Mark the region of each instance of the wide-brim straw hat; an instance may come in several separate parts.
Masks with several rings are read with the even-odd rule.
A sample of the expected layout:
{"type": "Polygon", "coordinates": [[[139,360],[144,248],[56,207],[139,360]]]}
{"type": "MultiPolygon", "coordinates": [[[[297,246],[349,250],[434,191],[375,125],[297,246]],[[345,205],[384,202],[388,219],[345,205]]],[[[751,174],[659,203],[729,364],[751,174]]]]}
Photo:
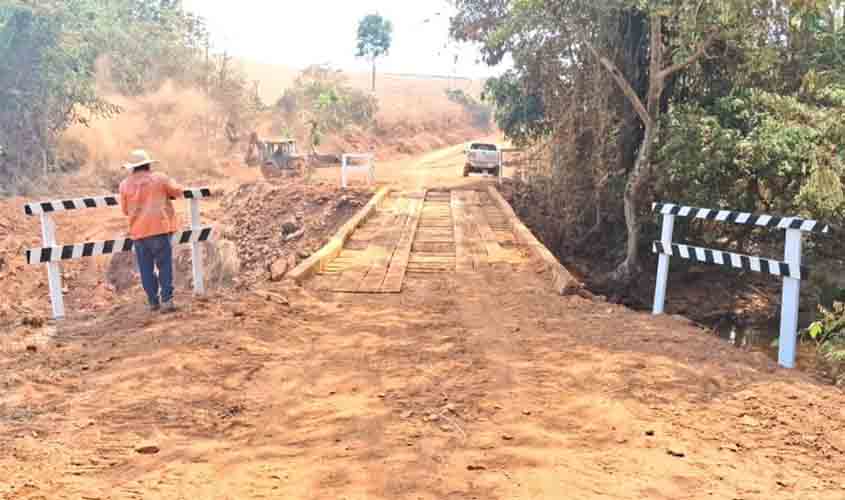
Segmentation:
{"type": "Polygon", "coordinates": [[[139,149],[131,152],[129,156],[129,160],[122,166],[126,169],[133,170],[136,168],[157,163],[159,162],[153,159],[151,155],[147,151],[139,149]]]}

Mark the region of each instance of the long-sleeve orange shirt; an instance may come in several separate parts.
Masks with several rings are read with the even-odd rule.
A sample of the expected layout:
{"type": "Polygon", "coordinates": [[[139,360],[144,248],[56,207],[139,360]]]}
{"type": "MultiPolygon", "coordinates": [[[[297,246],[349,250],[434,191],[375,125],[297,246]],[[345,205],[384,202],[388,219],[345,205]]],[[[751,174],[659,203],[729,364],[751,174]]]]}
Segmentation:
{"type": "Polygon", "coordinates": [[[123,213],[129,218],[129,234],[132,239],[136,240],[158,235],[172,233],[178,230],[178,224],[171,198],[179,198],[183,196],[183,189],[174,183],[170,178],[163,174],[145,171],[130,174],[120,185],[120,202],[123,213]]]}

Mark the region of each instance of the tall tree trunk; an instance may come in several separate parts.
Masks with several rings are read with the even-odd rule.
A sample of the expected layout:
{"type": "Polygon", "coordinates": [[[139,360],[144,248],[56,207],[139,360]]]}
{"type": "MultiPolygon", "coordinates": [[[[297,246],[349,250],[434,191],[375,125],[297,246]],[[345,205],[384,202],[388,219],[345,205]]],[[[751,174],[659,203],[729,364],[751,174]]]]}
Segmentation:
{"type": "Polygon", "coordinates": [[[372,92],[376,92],[376,60],[377,59],[373,58],[372,67],[372,92]]]}
{"type": "Polygon", "coordinates": [[[662,37],[662,20],[659,15],[651,15],[650,20],[650,51],[648,91],[645,106],[646,115],[642,117],[644,128],[643,137],[633,169],[630,173],[623,198],[625,220],[627,232],[626,257],[613,273],[613,280],[625,284],[634,280],[639,273],[639,250],[641,226],[637,211],[637,198],[646,172],[650,165],[651,155],[655,142],[659,138],[660,102],[665,86],[666,75],[662,71],[664,47],[662,37]]]}
{"type": "MultiPolygon", "coordinates": [[[[648,90],[648,74],[647,70],[649,53],[649,20],[647,14],[634,8],[623,11],[619,35],[624,42],[614,60],[622,73],[630,82],[637,95],[645,96],[648,90]]],[[[621,118],[619,164],[614,170],[629,173],[635,164],[640,144],[642,143],[644,132],[642,122],[635,109],[630,105],[624,106],[630,102],[621,89],[616,98],[620,100],[621,118]]]]}
{"type": "Polygon", "coordinates": [[[620,283],[629,283],[639,274],[639,249],[641,225],[637,212],[637,198],[646,175],[654,145],[659,135],[659,120],[646,125],[643,140],[634,167],[629,176],[624,195],[624,211],[627,234],[626,257],[613,273],[612,279],[620,283]]]}
{"type": "Polygon", "coordinates": [[[661,100],[668,79],[703,57],[708,49],[719,36],[719,31],[715,29],[710,32],[693,53],[684,60],[664,67],[663,20],[660,14],[654,13],[649,15],[650,35],[648,90],[645,104],[640,98],[636,91],[614,63],[599,54],[593,45],[585,38],[587,48],[617,83],[634,108],[643,124],[645,130],[634,167],[630,173],[624,195],[624,210],[627,233],[626,256],[624,260],[611,275],[612,280],[623,285],[628,284],[636,277],[639,270],[639,249],[641,224],[637,212],[637,197],[650,165],[651,155],[660,132],[661,100]]]}

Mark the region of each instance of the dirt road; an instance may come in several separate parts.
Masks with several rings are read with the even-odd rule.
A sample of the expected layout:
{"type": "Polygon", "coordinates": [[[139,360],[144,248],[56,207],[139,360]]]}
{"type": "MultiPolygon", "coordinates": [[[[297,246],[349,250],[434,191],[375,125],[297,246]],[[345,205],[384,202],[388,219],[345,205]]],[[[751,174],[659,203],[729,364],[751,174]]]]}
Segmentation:
{"type": "Polygon", "coordinates": [[[845,395],[798,373],[779,370],[767,357],[737,350],[680,318],[655,318],[600,301],[554,295],[538,264],[510,237],[483,193],[489,179],[460,177],[460,148],[401,163],[380,166],[379,178],[396,186],[398,192],[350,241],[337,264],[301,287],[270,283],[248,292],[224,293],[196,302],[174,317],[152,317],[130,304],[42,330],[31,337],[8,336],[0,361],[0,499],[405,499],[409,500],[566,499],[844,499],[845,488],[845,395]],[[345,286],[368,287],[375,275],[383,291],[407,227],[417,218],[417,228],[403,264],[401,293],[350,293],[336,291],[345,286]]]}

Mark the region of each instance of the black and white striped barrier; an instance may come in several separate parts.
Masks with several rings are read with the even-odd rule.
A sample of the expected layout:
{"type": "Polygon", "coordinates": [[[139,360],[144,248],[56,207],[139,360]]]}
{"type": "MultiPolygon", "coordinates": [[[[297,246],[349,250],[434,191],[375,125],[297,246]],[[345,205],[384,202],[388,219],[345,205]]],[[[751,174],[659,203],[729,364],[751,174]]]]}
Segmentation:
{"type": "MultiPolygon", "coordinates": [[[[97,208],[113,208],[119,206],[119,198],[117,195],[87,197],[32,203],[26,204],[24,208],[26,215],[40,215],[43,246],[26,250],[26,261],[32,265],[43,264],[47,266],[49,288],[54,319],[62,319],[65,315],[61,281],[60,262],[130,251],[134,248],[134,241],[128,238],[117,238],[111,240],[60,245],[56,241],[56,228],[53,214],[70,211],[97,208]]],[[[175,233],[172,240],[174,244],[192,244],[192,267],[195,294],[200,295],[204,293],[204,277],[202,257],[198,243],[211,240],[213,229],[207,226],[201,226],[199,200],[211,196],[210,188],[196,188],[183,191],[183,196],[188,202],[191,219],[191,227],[175,233]]]]}
{"type": "Polygon", "coordinates": [[[827,234],[832,231],[831,227],[818,221],[792,217],[781,217],[724,210],[716,210],[665,203],[655,203],[652,210],[663,215],[661,240],[653,243],[653,252],[659,255],[653,314],[659,315],[664,313],[670,257],[674,256],[705,263],[737,268],[746,271],[759,272],[782,277],[783,287],[779,348],[779,363],[786,368],[794,368],[796,353],[800,281],[808,277],[809,271],[801,265],[802,232],[827,234]],[[719,222],[743,224],[786,231],[785,259],[780,261],[687,245],[672,243],[675,217],[687,217],[719,222]]]}
{"type": "MultiPolygon", "coordinates": [[[[28,264],[33,265],[79,259],[132,251],[134,247],[134,241],[129,238],[119,238],[111,240],[81,243],[51,247],[42,247],[25,250],[28,264]]],[[[188,229],[173,233],[171,240],[173,245],[205,242],[211,239],[213,228],[206,226],[197,231],[188,229]]]]}
{"type": "Polygon", "coordinates": [[[724,210],[716,210],[662,203],[654,203],[653,211],[666,215],[670,215],[716,221],[750,225],[769,228],[782,229],[793,229],[807,232],[830,233],[830,227],[817,221],[793,217],[781,217],[766,215],[757,215],[743,212],[724,210]]]}
{"type": "MultiPolygon", "coordinates": [[[[111,208],[119,206],[119,199],[117,195],[106,195],[108,196],[88,197],[31,203],[25,205],[24,210],[27,215],[39,215],[43,213],[52,213],[75,210],[99,208],[111,208]]],[[[198,199],[210,197],[211,193],[209,188],[186,189],[183,193],[184,199],[198,199]]]]}
{"type": "Polygon", "coordinates": [[[786,262],[722,251],[680,244],[673,244],[668,247],[659,241],[654,241],[653,246],[653,253],[671,256],[676,256],[688,260],[731,267],[745,271],[761,272],[777,276],[788,277],[800,280],[808,278],[809,272],[805,266],[794,266],[786,262]]]}

